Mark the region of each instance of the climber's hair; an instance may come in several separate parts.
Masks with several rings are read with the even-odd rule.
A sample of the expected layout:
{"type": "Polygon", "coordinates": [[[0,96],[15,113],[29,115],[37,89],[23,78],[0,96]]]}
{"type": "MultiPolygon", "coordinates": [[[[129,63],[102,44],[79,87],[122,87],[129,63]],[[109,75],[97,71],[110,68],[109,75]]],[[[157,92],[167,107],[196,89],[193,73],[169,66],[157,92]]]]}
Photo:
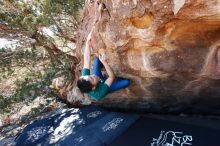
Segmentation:
{"type": "Polygon", "coordinates": [[[77,81],[77,86],[80,90],[82,93],[87,93],[91,91],[93,86],[92,85],[89,81],[82,78],[78,78],[80,79],[77,81]]]}

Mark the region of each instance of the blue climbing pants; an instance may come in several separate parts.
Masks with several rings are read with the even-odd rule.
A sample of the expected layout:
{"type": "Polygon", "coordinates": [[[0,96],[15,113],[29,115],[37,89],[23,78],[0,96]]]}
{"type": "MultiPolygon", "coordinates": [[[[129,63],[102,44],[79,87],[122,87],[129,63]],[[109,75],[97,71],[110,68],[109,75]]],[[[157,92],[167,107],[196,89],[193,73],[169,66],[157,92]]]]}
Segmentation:
{"type": "MultiPolygon", "coordinates": [[[[128,87],[130,84],[130,80],[128,79],[119,79],[121,78],[118,79],[112,83],[111,88],[110,86],[110,91],[108,92],[112,92],[128,87]]],[[[93,62],[93,74],[95,74],[97,76],[103,81],[105,80],[104,76],[102,74],[101,69],[103,66],[103,65],[100,61],[98,57],[95,57],[94,61],[93,62]]]]}

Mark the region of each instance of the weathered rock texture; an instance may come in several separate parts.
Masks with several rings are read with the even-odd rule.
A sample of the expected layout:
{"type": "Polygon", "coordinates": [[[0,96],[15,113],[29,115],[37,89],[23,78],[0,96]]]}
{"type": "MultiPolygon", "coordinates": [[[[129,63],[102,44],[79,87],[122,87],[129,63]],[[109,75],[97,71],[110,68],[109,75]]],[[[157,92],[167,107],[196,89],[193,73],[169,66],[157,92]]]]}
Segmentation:
{"type": "MultiPolygon", "coordinates": [[[[97,0],[87,0],[85,7],[82,22],[79,30],[78,43],[77,45],[78,57],[82,59],[83,51],[87,35],[88,35],[94,26],[95,32],[92,41],[93,54],[97,53],[99,49],[104,48],[107,54],[109,63],[113,69],[117,76],[125,77],[132,80],[132,84],[129,88],[110,94],[103,100],[98,103],[106,106],[126,108],[147,109],[150,111],[161,112],[184,111],[213,112],[218,113],[220,110],[220,8],[220,0],[102,0],[98,2],[105,4],[105,8],[99,13],[97,0]]],[[[68,95],[69,100],[74,97],[73,92],[68,95]]],[[[82,62],[80,63],[77,69],[82,69],[82,62]]],[[[78,77],[80,74],[80,70],[75,70],[78,77]]]]}

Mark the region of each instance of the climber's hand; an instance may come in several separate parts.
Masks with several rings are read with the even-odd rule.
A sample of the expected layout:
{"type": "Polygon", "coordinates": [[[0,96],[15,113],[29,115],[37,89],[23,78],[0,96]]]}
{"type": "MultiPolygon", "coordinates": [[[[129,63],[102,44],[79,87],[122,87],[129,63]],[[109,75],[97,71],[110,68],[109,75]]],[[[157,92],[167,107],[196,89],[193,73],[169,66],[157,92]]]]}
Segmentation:
{"type": "Polygon", "coordinates": [[[101,53],[100,55],[99,53],[99,59],[102,63],[102,64],[106,63],[106,57],[105,53],[101,53]]]}

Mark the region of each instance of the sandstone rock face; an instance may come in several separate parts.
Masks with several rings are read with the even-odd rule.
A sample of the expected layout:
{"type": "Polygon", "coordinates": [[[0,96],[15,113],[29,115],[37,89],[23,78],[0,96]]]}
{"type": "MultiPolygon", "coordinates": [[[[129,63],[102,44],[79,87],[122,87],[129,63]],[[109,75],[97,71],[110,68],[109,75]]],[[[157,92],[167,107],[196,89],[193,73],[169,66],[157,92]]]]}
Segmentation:
{"type": "MultiPolygon", "coordinates": [[[[100,11],[98,10],[99,6],[96,0],[87,0],[85,7],[81,27],[80,25],[77,47],[77,55],[81,60],[86,39],[92,28],[95,30],[92,40],[93,55],[98,52],[103,47],[108,57],[108,61],[117,76],[128,78],[132,80],[132,84],[129,88],[110,94],[103,100],[97,103],[107,106],[123,108],[142,109],[158,112],[187,111],[198,111],[219,113],[220,109],[220,36],[220,0],[123,0],[98,0],[98,3],[104,3],[104,8],[100,11]]],[[[76,73],[79,77],[82,65],[82,61],[76,73]]]]}

